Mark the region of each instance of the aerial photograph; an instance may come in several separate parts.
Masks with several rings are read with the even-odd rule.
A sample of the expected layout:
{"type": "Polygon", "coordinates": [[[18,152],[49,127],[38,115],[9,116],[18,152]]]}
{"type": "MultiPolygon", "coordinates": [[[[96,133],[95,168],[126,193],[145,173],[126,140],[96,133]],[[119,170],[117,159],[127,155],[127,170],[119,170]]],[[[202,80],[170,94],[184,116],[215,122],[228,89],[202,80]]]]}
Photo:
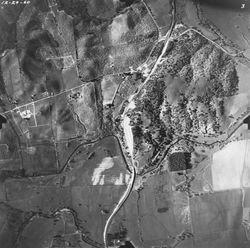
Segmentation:
{"type": "Polygon", "coordinates": [[[0,248],[250,248],[250,0],[0,0],[0,248]]]}

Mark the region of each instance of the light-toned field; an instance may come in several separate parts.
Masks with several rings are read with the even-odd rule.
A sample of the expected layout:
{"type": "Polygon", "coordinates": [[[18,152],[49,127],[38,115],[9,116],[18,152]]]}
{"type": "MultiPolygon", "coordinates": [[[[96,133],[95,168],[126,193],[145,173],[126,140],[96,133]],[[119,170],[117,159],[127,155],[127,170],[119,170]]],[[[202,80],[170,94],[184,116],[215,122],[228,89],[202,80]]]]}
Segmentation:
{"type": "Polygon", "coordinates": [[[235,96],[229,97],[225,100],[225,107],[226,115],[228,116],[232,115],[235,119],[236,118],[242,114],[247,108],[250,104],[250,98],[249,94],[245,93],[241,93],[236,95],[235,96]]]}
{"type": "Polygon", "coordinates": [[[129,174],[126,170],[126,165],[123,159],[119,146],[117,142],[114,138],[110,137],[104,139],[92,147],[87,149],[79,148],[73,157],[72,161],[70,164],[70,166],[75,169],[67,174],[67,178],[72,186],[93,186],[112,185],[110,186],[119,185],[126,185],[129,178],[129,174]]]}
{"type": "Polygon", "coordinates": [[[250,69],[246,66],[242,64],[238,64],[236,68],[237,68],[237,71],[239,79],[239,93],[242,93],[249,92],[249,81],[250,69]]]}
{"type": "Polygon", "coordinates": [[[111,25],[110,33],[110,37],[112,45],[114,45],[120,42],[121,41],[122,35],[126,34],[129,30],[127,23],[127,13],[125,13],[120,15],[115,18],[114,19],[111,25]]]}
{"type": "Polygon", "coordinates": [[[92,181],[93,185],[103,185],[109,183],[114,183],[114,185],[123,185],[128,182],[129,178],[129,176],[128,174],[124,174],[124,171],[120,172],[116,171],[116,175],[112,175],[112,171],[111,170],[115,165],[119,159],[118,155],[114,157],[107,157],[103,158],[101,162],[97,168],[95,168],[92,177],[92,181]],[[118,176],[117,174],[118,172],[118,176]]]}
{"type": "Polygon", "coordinates": [[[240,141],[234,142],[228,144],[221,150],[217,152],[213,155],[212,166],[211,165],[212,171],[212,177],[213,187],[214,191],[220,191],[232,189],[238,189],[245,185],[242,184],[248,185],[246,175],[242,176],[243,171],[244,169],[244,175],[246,171],[250,170],[250,140],[244,140],[240,141]]]}
{"type": "Polygon", "coordinates": [[[103,99],[103,103],[104,105],[111,104],[112,102],[118,87],[119,87],[119,85],[122,81],[122,77],[113,75],[109,75],[104,77],[103,78],[101,82],[101,86],[103,99]]]}

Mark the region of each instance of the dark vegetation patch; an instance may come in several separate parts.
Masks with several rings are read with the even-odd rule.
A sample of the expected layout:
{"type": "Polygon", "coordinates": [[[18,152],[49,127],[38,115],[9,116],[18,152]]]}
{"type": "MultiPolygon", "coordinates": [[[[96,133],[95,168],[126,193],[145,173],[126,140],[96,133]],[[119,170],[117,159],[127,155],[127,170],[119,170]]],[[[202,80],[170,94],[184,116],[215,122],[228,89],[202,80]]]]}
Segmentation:
{"type": "Polygon", "coordinates": [[[133,17],[134,16],[130,14],[130,13],[129,11],[127,18],[127,24],[129,29],[133,29],[136,25],[136,23],[133,17]]]}
{"type": "Polygon", "coordinates": [[[26,50],[25,55],[22,61],[22,68],[24,72],[30,79],[31,80],[35,80],[35,79],[40,77],[44,74],[46,69],[45,64],[45,58],[42,57],[39,51],[39,49],[40,49],[46,46],[50,46],[55,52],[55,50],[58,46],[58,44],[54,39],[51,34],[50,35],[48,31],[42,31],[39,36],[33,39],[29,40],[26,44],[26,50]]]}
{"type": "Polygon", "coordinates": [[[2,129],[2,125],[8,122],[7,121],[7,120],[4,116],[0,115],[0,129],[2,129]]]}
{"type": "Polygon", "coordinates": [[[61,89],[60,85],[61,83],[59,82],[61,81],[56,78],[51,78],[53,79],[47,79],[46,82],[46,86],[49,92],[58,93],[60,92],[60,87],[61,89]]]}
{"type": "MultiPolygon", "coordinates": [[[[196,33],[191,32],[178,38],[165,55],[165,60],[159,69],[156,78],[147,84],[146,93],[136,99],[136,107],[130,114],[132,130],[134,135],[135,151],[139,158],[142,158],[141,154],[145,151],[145,147],[149,147],[147,161],[141,161],[142,165],[146,163],[151,166],[157,162],[156,154],[164,154],[162,151],[164,146],[170,144],[175,135],[183,135],[188,133],[199,134],[207,134],[211,135],[222,130],[227,124],[226,119],[224,102],[225,98],[237,94],[239,79],[236,70],[234,60],[229,56],[196,33]]],[[[190,168],[190,162],[187,161],[187,154],[181,155],[176,164],[171,165],[173,171],[178,170],[185,170],[190,168]]]]}
{"type": "Polygon", "coordinates": [[[162,208],[158,208],[157,211],[159,213],[164,213],[168,211],[170,209],[168,207],[164,207],[162,208]]]}
{"type": "Polygon", "coordinates": [[[23,169],[14,170],[10,170],[4,169],[5,170],[0,170],[0,183],[4,182],[6,179],[11,178],[20,178],[25,176],[25,170],[23,169]]]}
{"type": "Polygon", "coordinates": [[[35,1],[33,0],[34,6],[38,9],[43,12],[45,12],[49,11],[48,0],[35,0],[35,1]]]}
{"type": "Polygon", "coordinates": [[[9,24],[5,21],[1,15],[0,16],[0,31],[1,29],[0,36],[0,50],[1,54],[4,50],[9,49],[11,49],[15,47],[15,43],[16,29],[16,25],[14,24],[9,24]]]}
{"type": "MultiPolygon", "coordinates": [[[[109,244],[109,246],[114,246],[115,244],[114,245],[113,240],[122,240],[126,239],[127,235],[127,229],[121,226],[119,232],[111,233],[113,234],[109,233],[107,235],[107,240],[109,244]]],[[[122,247],[124,246],[119,246],[122,247]]]]}
{"type": "Polygon", "coordinates": [[[83,22],[90,21],[90,17],[88,13],[88,7],[86,1],[82,0],[59,0],[58,3],[59,10],[63,10],[69,15],[70,15],[75,18],[75,23],[80,21],[81,19],[83,22]]]}
{"type": "Polygon", "coordinates": [[[120,2],[125,3],[126,7],[130,6],[131,5],[135,2],[137,1],[135,0],[120,0],[120,2]]]}
{"type": "Polygon", "coordinates": [[[62,87],[63,81],[62,82],[62,77],[60,73],[56,73],[56,71],[50,71],[47,76],[46,79],[46,88],[48,92],[51,92],[55,94],[60,92],[62,87]]]}
{"type": "Polygon", "coordinates": [[[135,248],[130,241],[126,241],[125,244],[120,246],[119,248],[135,248]]]}
{"type": "Polygon", "coordinates": [[[135,139],[135,148],[138,150],[143,140],[150,144],[156,149],[161,142],[165,139],[168,134],[166,133],[164,123],[161,121],[160,116],[161,109],[160,108],[163,102],[164,98],[164,93],[166,86],[164,81],[160,80],[156,82],[149,82],[147,89],[147,93],[144,97],[140,99],[136,99],[138,108],[131,114],[131,121],[130,125],[132,125],[133,129],[132,128],[135,139]],[[139,112],[144,113],[150,124],[145,127],[143,123],[141,114],[138,114],[139,112]]]}
{"type": "Polygon", "coordinates": [[[48,106],[44,105],[40,110],[40,114],[47,118],[50,116],[52,108],[52,105],[46,105],[48,106]]]}
{"type": "Polygon", "coordinates": [[[214,46],[198,34],[191,33],[178,38],[173,47],[166,55],[166,60],[163,65],[162,70],[162,76],[169,74],[174,78],[178,78],[178,81],[183,83],[171,84],[167,89],[167,93],[165,96],[163,119],[166,126],[171,125],[174,127],[176,133],[191,132],[201,132],[201,125],[204,133],[220,131],[224,124],[224,101],[226,97],[232,96],[237,93],[239,80],[236,69],[236,65],[233,59],[225,53],[214,46]],[[209,131],[207,128],[208,124],[212,126],[209,131]]]}
{"type": "Polygon", "coordinates": [[[180,171],[187,170],[192,168],[191,161],[191,153],[181,152],[174,152],[176,153],[172,153],[169,157],[169,163],[170,171],[180,171]]]}
{"type": "Polygon", "coordinates": [[[244,124],[248,124],[248,128],[250,131],[250,116],[248,116],[243,122],[244,124]]]}
{"type": "Polygon", "coordinates": [[[14,126],[13,121],[8,118],[8,124],[1,132],[1,144],[6,144],[8,145],[8,149],[9,157],[11,158],[14,156],[16,156],[18,150],[19,144],[19,140],[17,134],[17,133],[14,126]]]}
{"type": "Polygon", "coordinates": [[[7,49],[12,49],[15,47],[16,41],[16,23],[22,10],[24,6],[22,4],[18,5],[8,5],[4,7],[4,8],[0,10],[0,31],[1,29],[0,36],[0,53],[7,49]]]}
{"type": "MultiPolygon", "coordinates": [[[[1,64],[0,62],[0,95],[6,95],[6,92],[4,80],[2,75],[2,71],[1,64]]],[[[1,98],[0,100],[0,103],[2,107],[4,106],[4,102],[1,98]]],[[[1,45],[1,41],[0,43],[1,45]]]]}
{"type": "Polygon", "coordinates": [[[25,34],[29,34],[31,32],[35,30],[42,29],[42,24],[37,15],[37,12],[31,19],[25,27],[24,32],[25,34]]]}
{"type": "Polygon", "coordinates": [[[140,16],[139,14],[134,12],[134,11],[130,9],[127,13],[127,24],[129,29],[134,29],[134,28],[140,21],[140,16]]]}
{"type": "Polygon", "coordinates": [[[71,109],[67,109],[68,108],[64,109],[60,109],[58,112],[59,117],[58,118],[57,123],[60,125],[62,125],[66,123],[66,122],[70,122],[72,120],[73,116],[70,110],[71,109]]]}

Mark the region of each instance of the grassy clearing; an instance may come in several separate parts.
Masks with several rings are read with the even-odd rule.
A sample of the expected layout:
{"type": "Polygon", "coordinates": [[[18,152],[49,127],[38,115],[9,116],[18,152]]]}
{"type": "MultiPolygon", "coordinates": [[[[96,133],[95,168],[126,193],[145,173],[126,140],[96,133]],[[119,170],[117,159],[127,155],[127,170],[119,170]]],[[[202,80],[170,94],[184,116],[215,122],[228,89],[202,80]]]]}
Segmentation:
{"type": "Polygon", "coordinates": [[[242,184],[242,176],[243,168],[248,169],[250,165],[250,147],[249,140],[243,140],[241,141],[233,142],[228,144],[221,150],[217,152],[213,155],[212,169],[212,173],[213,185],[214,191],[222,191],[230,189],[237,189],[241,188],[242,184]]]}

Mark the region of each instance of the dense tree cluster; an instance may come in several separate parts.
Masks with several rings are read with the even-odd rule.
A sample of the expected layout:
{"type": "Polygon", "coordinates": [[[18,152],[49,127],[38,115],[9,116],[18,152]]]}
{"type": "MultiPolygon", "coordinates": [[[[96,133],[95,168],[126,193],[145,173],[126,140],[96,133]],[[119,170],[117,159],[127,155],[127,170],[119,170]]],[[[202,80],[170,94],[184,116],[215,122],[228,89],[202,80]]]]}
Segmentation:
{"type": "Polygon", "coordinates": [[[225,98],[235,95],[237,93],[239,80],[237,74],[235,62],[231,57],[215,46],[200,35],[194,32],[190,32],[175,40],[164,56],[163,62],[155,74],[138,96],[135,101],[136,108],[130,113],[132,129],[134,134],[135,150],[145,152],[145,147],[149,146],[153,148],[147,158],[151,157],[151,166],[157,159],[157,157],[167,145],[177,137],[189,135],[196,136],[200,134],[210,136],[222,131],[225,123],[225,98]]]}
{"type": "Polygon", "coordinates": [[[219,97],[232,96],[238,91],[238,78],[235,63],[232,58],[200,35],[191,31],[189,33],[182,36],[175,40],[173,48],[165,54],[166,58],[165,62],[163,64],[165,71],[174,77],[178,76],[188,84],[196,84],[202,77],[206,82],[206,87],[202,87],[202,90],[205,95],[204,101],[210,101],[213,96],[219,97]]]}
{"type": "Polygon", "coordinates": [[[198,34],[194,32],[190,32],[177,39],[171,51],[166,54],[166,59],[163,64],[165,72],[171,74],[172,77],[179,78],[185,83],[185,87],[176,81],[167,88],[167,96],[165,96],[162,112],[162,119],[166,125],[172,124],[175,133],[181,134],[195,132],[206,133],[206,134],[218,132],[221,128],[225,112],[224,99],[237,93],[239,80],[237,75],[236,66],[234,60],[228,55],[198,34]]]}
{"type": "Polygon", "coordinates": [[[164,99],[164,92],[166,85],[164,81],[161,80],[157,81],[151,81],[148,85],[146,89],[147,93],[143,95],[143,97],[137,99],[136,102],[137,107],[130,113],[130,118],[131,120],[130,125],[134,128],[132,128],[134,136],[135,147],[139,149],[141,144],[144,142],[156,149],[159,144],[168,136],[171,135],[167,131],[166,127],[164,123],[160,117],[161,111],[161,107],[163,103],[164,99]]]}

